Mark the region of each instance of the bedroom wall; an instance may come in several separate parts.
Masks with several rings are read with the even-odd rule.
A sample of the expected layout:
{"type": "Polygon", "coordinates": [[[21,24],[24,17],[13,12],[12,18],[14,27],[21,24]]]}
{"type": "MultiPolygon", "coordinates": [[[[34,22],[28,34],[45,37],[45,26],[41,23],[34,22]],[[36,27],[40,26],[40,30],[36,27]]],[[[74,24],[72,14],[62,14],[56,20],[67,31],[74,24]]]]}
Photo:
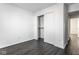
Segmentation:
{"type": "Polygon", "coordinates": [[[30,40],[32,40],[34,36],[33,37],[34,33],[34,29],[33,24],[34,26],[33,18],[34,20],[34,14],[26,10],[20,8],[14,5],[4,4],[0,4],[0,48],[1,48],[15,44],[30,40]]]}

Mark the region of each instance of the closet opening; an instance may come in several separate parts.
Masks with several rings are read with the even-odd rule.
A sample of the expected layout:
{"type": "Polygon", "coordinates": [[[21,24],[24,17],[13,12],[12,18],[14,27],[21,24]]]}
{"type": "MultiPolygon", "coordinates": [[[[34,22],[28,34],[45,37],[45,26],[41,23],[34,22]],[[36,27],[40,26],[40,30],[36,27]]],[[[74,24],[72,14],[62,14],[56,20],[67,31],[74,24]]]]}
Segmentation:
{"type": "Polygon", "coordinates": [[[42,16],[38,16],[38,40],[43,40],[44,42],[44,15],[40,15],[42,16]]]}

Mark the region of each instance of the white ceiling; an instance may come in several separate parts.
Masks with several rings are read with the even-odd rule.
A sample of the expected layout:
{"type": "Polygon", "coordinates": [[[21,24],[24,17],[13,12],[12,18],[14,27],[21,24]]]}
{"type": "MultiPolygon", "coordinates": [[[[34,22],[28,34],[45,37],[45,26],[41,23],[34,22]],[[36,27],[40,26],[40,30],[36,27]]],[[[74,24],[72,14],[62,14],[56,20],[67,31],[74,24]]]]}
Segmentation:
{"type": "Polygon", "coordinates": [[[48,7],[54,5],[56,3],[14,3],[11,5],[15,5],[24,9],[34,12],[36,12],[48,7]]]}
{"type": "MultiPolygon", "coordinates": [[[[24,9],[32,12],[37,12],[41,10],[51,6],[55,4],[58,4],[56,3],[8,3],[11,5],[15,5],[16,6],[24,9]]],[[[74,3],[67,3],[68,5],[72,5],[74,3]]]]}

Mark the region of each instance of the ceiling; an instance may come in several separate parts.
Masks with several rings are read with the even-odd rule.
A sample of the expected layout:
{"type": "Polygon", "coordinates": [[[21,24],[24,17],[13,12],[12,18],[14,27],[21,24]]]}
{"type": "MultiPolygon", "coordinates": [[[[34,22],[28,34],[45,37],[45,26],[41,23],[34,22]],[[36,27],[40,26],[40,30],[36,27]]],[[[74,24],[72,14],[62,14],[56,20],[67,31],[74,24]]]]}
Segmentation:
{"type": "MultiPolygon", "coordinates": [[[[24,9],[32,12],[37,12],[41,10],[51,6],[57,3],[10,3],[8,4],[15,5],[16,6],[24,9]]],[[[72,5],[74,3],[67,3],[68,5],[72,5]]]]}
{"type": "Polygon", "coordinates": [[[11,5],[15,5],[19,7],[33,12],[37,12],[43,9],[51,6],[55,4],[56,3],[14,3],[11,5]]]}

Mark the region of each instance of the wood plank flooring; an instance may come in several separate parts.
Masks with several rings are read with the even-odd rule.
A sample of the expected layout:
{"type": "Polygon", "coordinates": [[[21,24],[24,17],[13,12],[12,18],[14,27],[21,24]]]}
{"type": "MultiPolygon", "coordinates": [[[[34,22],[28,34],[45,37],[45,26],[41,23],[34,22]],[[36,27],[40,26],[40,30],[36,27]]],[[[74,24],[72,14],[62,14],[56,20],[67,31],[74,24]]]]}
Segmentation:
{"type": "Polygon", "coordinates": [[[0,49],[0,55],[61,55],[65,54],[64,51],[64,49],[59,48],[55,46],[45,42],[36,40],[32,39],[34,40],[32,40],[25,42],[14,45],[10,46],[0,49]]]}
{"type": "Polygon", "coordinates": [[[71,38],[67,47],[66,48],[66,53],[69,55],[79,55],[79,37],[77,37],[77,34],[71,34],[70,36],[71,38]]]}

